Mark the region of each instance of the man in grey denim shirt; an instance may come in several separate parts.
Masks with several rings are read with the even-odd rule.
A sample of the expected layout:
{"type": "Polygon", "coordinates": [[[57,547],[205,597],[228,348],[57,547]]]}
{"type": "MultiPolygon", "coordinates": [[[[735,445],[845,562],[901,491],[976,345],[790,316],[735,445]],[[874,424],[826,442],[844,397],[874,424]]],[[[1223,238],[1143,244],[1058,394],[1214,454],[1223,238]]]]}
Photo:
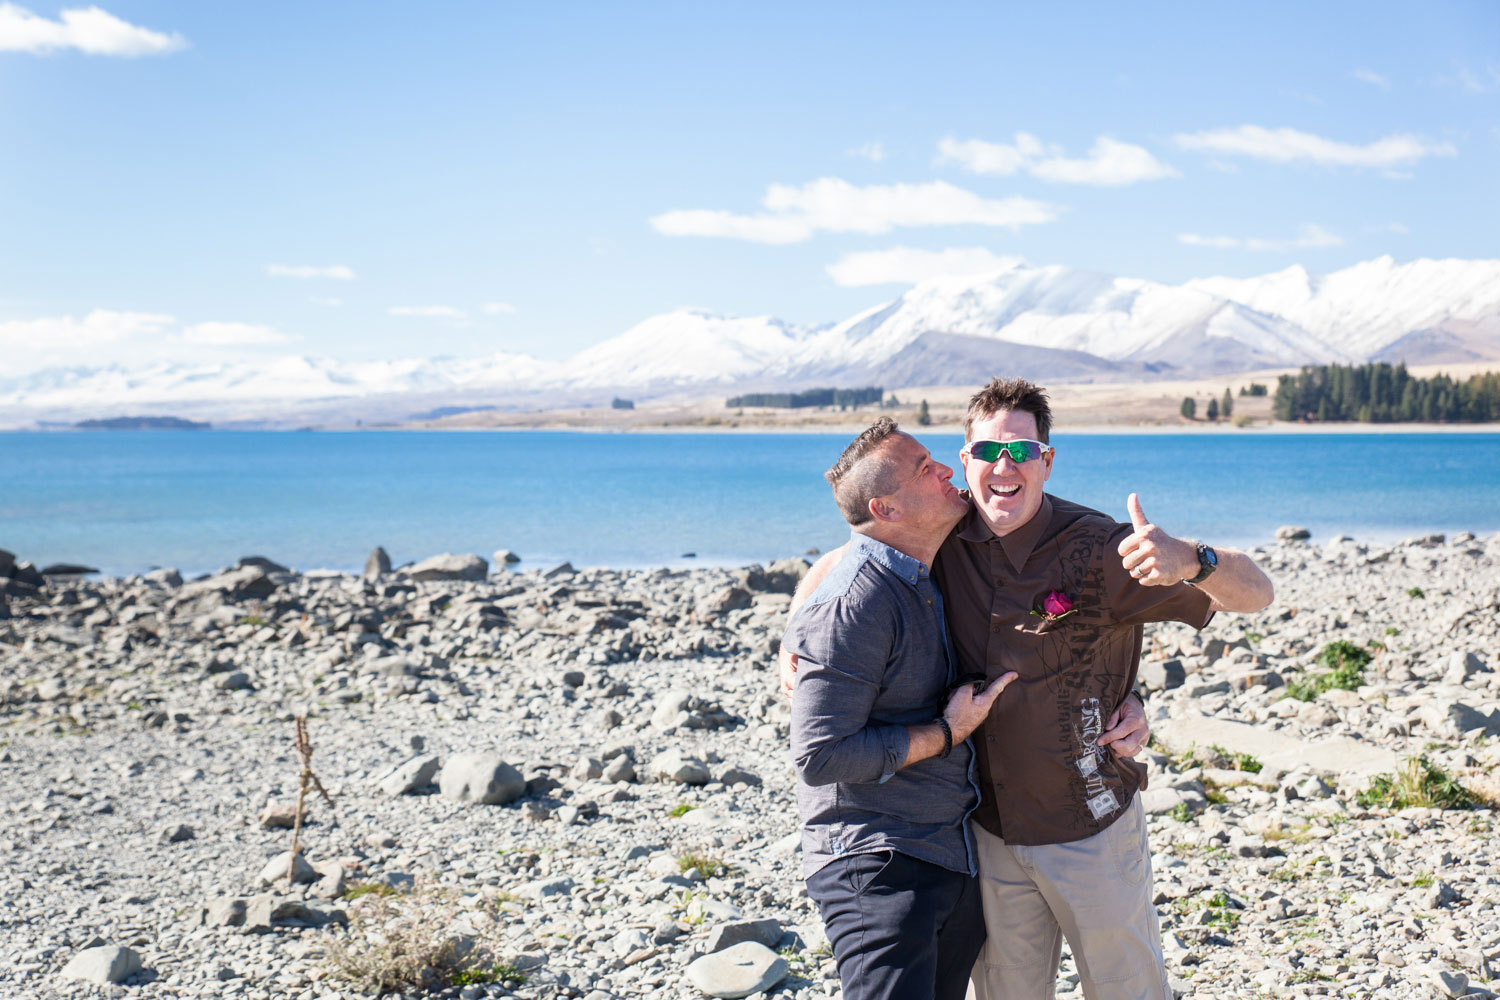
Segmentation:
{"type": "Polygon", "coordinates": [[[971,684],[958,685],[939,593],[928,572],[937,548],[968,507],[949,481],[953,472],[885,417],[853,441],[826,475],[853,535],[846,556],[791,620],[784,642],[800,661],[792,725],[807,888],[821,910],[847,1000],[961,1000],[985,934],[967,818],[979,799],[968,738],[1015,673],[1004,675],[980,693],[971,684]]]}

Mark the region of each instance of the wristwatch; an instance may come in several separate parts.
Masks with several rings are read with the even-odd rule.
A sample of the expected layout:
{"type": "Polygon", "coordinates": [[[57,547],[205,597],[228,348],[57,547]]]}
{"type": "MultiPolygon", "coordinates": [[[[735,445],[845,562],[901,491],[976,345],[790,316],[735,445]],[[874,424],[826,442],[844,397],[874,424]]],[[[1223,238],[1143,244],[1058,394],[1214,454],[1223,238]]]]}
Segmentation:
{"type": "Polygon", "coordinates": [[[1202,543],[1198,543],[1196,549],[1200,571],[1193,577],[1184,581],[1189,584],[1199,584],[1208,578],[1218,567],[1218,558],[1214,549],[1202,543]]]}

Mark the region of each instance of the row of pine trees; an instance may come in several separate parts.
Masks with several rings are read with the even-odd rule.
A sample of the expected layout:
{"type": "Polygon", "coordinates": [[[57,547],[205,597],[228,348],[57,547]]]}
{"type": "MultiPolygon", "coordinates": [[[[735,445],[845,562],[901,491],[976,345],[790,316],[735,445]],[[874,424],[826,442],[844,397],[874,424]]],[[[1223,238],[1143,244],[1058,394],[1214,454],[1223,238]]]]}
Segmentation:
{"type": "Polygon", "coordinates": [[[1273,403],[1273,413],[1278,420],[1385,422],[1483,422],[1500,420],[1500,373],[1485,373],[1460,383],[1443,374],[1426,379],[1410,376],[1404,364],[1373,363],[1354,366],[1335,365],[1305,366],[1296,376],[1280,376],[1273,403]]]}

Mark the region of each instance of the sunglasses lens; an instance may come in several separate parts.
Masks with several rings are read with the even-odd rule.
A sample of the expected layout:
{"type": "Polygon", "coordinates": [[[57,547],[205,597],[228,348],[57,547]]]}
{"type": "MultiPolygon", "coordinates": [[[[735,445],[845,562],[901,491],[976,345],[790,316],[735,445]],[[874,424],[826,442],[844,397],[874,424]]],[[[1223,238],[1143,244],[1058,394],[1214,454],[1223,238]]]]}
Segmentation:
{"type": "Polygon", "coordinates": [[[1015,440],[1007,442],[987,441],[974,441],[969,444],[969,454],[981,462],[997,462],[1002,454],[1006,455],[1014,462],[1018,464],[1038,458],[1042,455],[1042,447],[1038,442],[1027,440],[1015,440]]]}
{"type": "Polygon", "coordinates": [[[1017,463],[1026,462],[1039,456],[1039,449],[1030,441],[1019,440],[1006,443],[1005,447],[1013,461],[1017,463]]]}

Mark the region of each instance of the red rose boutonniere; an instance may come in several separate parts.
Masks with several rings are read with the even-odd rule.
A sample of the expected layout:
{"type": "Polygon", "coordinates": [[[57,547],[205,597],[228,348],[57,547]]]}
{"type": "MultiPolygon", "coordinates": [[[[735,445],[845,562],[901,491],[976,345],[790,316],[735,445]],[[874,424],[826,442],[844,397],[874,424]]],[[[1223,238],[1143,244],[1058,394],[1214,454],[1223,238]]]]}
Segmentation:
{"type": "Polygon", "coordinates": [[[1047,595],[1043,601],[1041,610],[1032,610],[1029,614],[1042,617],[1048,625],[1052,624],[1076,611],[1071,598],[1061,591],[1054,590],[1047,595]]]}

